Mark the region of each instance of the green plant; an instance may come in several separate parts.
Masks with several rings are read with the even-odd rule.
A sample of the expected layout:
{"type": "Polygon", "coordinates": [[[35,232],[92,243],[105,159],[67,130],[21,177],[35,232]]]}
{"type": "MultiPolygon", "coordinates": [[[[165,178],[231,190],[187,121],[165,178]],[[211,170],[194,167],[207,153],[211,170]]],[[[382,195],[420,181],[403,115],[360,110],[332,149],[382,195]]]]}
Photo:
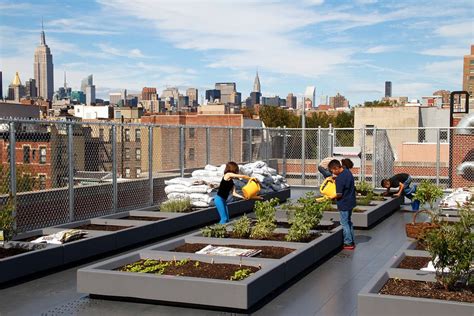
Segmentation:
{"type": "Polygon", "coordinates": [[[243,216],[236,221],[233,225],[233,235],[238,238],[245,238],[249,237],[251,230],[251,219],[244,214],[243,216]]]}
{"type": "Polygon", "coordinates": [[[201,233],[204,237],[208,237],[223,238],[227,235],[226,225],[222,224],[215,224],[211,226],[207,226],[202,229],[201,228],[201,233]]]}
{"type": "Polygon", "coordinates": [[[288,209],[294,211],[288,213],[290,217],[289,221],[291,225],[288,233],[285,237],[287,241],[302,241],[310,237],[312,228],[318,225],[323,216],[324,210],[331,207],[331,200],[323,200],[322,202],[318,202],[313,192],[307,192],[305,196],[300,197],[297,201],[297,203],[289,206],[288,209]]]}
{"type": "Polygon", "coordinates": [[[279,203],[279,199],[275,198],[267,201],[258,201],[255,203],[254,210],[257,218],[257,222],[253,228],[250,237],[254,239],[268,239],[273,233],[276,227],[276,217],[275,219],[276,207],[279,203]]]}
{"type": "Polygon", "coordinates": [[[374,196],[373,192],[368,192],[366,196],[357,200],[357,205],[365,206],[369,206],[371,202],[372,201],[374,196]]]}
{"type": "Polygon", "coordinates": [[[240,269],[234,272],[234,275],[230,277],[230,280],[235,281],[243,280],[244,279],[251,275],[251,270],[246,268],[244,269],[240,269]]]}
{"type": "Polygon", "coordinates": [[[455,223],[441,222],[439,228],[433,229],[426,232],[425,237],[425,241],[427,249],[430,253],[433,264],[436,270],[436,277],[438,281],[445,289],[452,290],[456,282],[463,280],[466,282],[472,281],[471,263],[474,261],[474,213],[469,206],[459,209],[460,221],[455,223]]]}
{"type": "Polygon", "coordinates": [[[183,199],[172,199],[162,203],[160,206],[160,211],[165,212],[179,212],[179,213],[183,212],[187,212],[191,210],[192,208],[191,200],[190,198],[187,198],[183,199]]]}
{"type": "Polygon", "coordinates": [[[418,186],[415,193],[413,197],[414,200],[418,200],[422,206],[427,202],[430,206],[430,210],[434,210],[434,205],[437,199],[442,198],[444,194],[442,189],[435,184],[427,180],[423,180],[418,186]]]}
{"type": "Polygon", "coordinates": [[[4,240],[7,241],[11,240],[15,234],[15,228],[14,230],[15,224],[15,218],[13,215],[14,209],[13,196],[10,194],[4,205],[0,207],[0,230],[3,231],[4,236],[4,240]]]}
{"type": "Polygon", "coordinates": [[[359,194],[365,195],[369,193],[369,192],[373,192],[373,186],[369,183],[365,181],[359,181],[361,182],[356,182],[355,186],[356,192],[361,193],[359,194]]]}

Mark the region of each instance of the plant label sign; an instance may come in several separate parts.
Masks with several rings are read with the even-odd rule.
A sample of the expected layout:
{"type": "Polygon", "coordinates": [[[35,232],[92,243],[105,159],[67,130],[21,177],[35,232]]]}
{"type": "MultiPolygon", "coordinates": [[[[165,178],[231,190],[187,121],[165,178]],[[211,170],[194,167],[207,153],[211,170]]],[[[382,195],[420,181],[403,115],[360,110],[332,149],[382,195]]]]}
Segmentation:
{"type": "Polygon", "coordinates": [[[245,249],[226,247],[208,245],[202,249],[196,252],[196,254],[214,255],[221,256],[232,256],[251,257],[256,255],[261,252],[261,250],[255,249],[245,249]]]}

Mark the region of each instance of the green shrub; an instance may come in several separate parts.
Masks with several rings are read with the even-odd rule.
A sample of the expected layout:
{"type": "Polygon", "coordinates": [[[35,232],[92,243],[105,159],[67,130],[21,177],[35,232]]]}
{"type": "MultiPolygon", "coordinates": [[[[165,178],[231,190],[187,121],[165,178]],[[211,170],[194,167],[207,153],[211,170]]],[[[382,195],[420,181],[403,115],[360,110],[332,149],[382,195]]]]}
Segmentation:
{"type": "Polygon", "coordinates": [[[234,275],[230,277],[230,280],[235,281],[243,280],[244,279],[251,275],[251,270],[247,268],[244,269],[240,269],[234,272],[234,275]]]}
{"type": "Polygon", "coordinates": [[[460,221],[455,223],[441,222],[439,228],[427,231],[425,235],[425,242],[436,270],[436,277],[439,283],[449,290],[453,289],[456,282],[463,280],[466,282],[472,281],[472,272],[470,272],[471,263],[474,261],[474,213],[469,206],[460,209],[460,221]],[[448,268],[450,272],[442,272],[448,268]]]}
{"type": "Polygon", "coordinates": [[[6,200],[6,204],[0,207],[0,231],[3,231],[4,236],[4,240],[7,241],[11,240],[15,234],[14,224],[15,222],[15,217],[13,216],[14,208],[13,200],[13,196],[10,194],[8,199],[6,200]]]}
{"type": "Polygon", "coordinates": [[[187,198],[185,199],[172,199],[162,203],[160,206],[160,211],[165,212],[179,212],[179,213],[183,212],[187,212],[191,210],[192,210],[192,208],[191,199],[187,198]]]}
{"type": "Polygon", "coordinates": [[[365,181],[359,181],[361,182],[356,182],[355,186],[356,192],[361,193],[359,194],[365,195],[369,193],[369,192],[373,192],[373,186],[369,183],[365,181]]]}
{"type": "Polygon", "coordinates": [[[205,237],[223,238],[226,237],[227,232],[226,227],[226,225],[222,224],[215,224],[211,226],[207,226],[201,229],[201,234],[205,237]]]}
{"type": "Polygon", "coordinates": [[[442,198],[444,194],[442,189],[435,184],[427,180],[423,180],[418,186],[414,195],[413,199],[419,201],[422,206],[427,202],[430,206],[430,210],[434,210],[434,205],[437,199],[442,198]]]}
{"type": "Polygon", "coordinates": [[[372,201],[374,196],[373,192],[368,192],[366,196],[357,200],[357,205],[365,206],[369,206],[371,202],[372,201]]]}
{"type": "Polygon", "coordinates": [[[276,227],[276,217],[275,219],[276,207],[279,203],[279,199],[275,198],[267,201],[258,201],[255,203],[254,210],[257,218],[257,222],[253,228],[250,237],[254,239],[267,239],[271,236],[276,227]]]}
{"type": "Polygon", "coordinates": [[[289,222],[291,226],[288,233],[285,237],[287,241],[302,241],[308,239],[311,235],[311,229],[317,226],[322,218],[324,210],[331,207],[331,200],[325,200],[321,202],[317,202],[316,198],[313,192],[307,192],[305,196],[299,198],[296,204],[290,205],[287,209],[294,211],[288,213],[290,216],[289,222]]]}
{"type": "Polygon", "coordinates": [[[233,235],[238,238],[248,238],[250,234],[251,230],[251,219],[244,214],[243,216],[236,221],[233,225],[233,235]]]}

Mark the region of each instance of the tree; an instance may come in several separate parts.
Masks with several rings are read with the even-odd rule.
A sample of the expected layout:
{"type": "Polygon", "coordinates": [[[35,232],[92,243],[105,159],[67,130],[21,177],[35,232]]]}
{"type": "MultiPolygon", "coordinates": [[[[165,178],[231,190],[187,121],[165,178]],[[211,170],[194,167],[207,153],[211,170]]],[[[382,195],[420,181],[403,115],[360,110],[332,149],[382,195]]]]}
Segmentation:
{"type": "Polygon", "coordinates": [[[364,107],[388,107],[392,106],[391,102],[389,101],[381,101],[375,100],[373,101],[368,101],[364,102],[364,107]]]}
{"type": "Polygon", "coordinates": [[[268,127],[281,127],[285,126],[290,128],[294,128],[299,127],[299,118],[293,113],[279,107],[273,106],[261,106],[259,109],[259,114],[260,118],[264,123],[268,127]]]}
{"type": "MultiPolygon", "coordinates": [[[[37,184],[37,180],[31,174],[30,170],[25,166],[17,166],[16,171],[17,188],[17,192],[26,192],[35,190],[37,184]]],[[[0,164],[0,194],[8,194],[10,191],[10,169],[0,164]]]]}

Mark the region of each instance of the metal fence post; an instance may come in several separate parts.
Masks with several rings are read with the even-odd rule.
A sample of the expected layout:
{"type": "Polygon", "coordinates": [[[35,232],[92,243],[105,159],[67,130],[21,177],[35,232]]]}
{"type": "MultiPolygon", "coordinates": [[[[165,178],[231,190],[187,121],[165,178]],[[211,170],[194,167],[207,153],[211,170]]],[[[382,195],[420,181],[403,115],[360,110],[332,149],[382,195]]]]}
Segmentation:
{"type": "Polygon", "coordinates": [[[113,125],[112,128],[112,174],[113,196],[113,213],[117,212],[118,208],[118,197],[117,176],[117,136],[116,125],[113,125]]]}
{"type": "Polygon", "coordinates": [[[436,153],[436,185],[439,186],[440,178],[440,133],[440,128],[437,128],[437,134],[436,153]]]}
{"type": "Polygon", "coordinates": [[[372,184],[375,189],[376,186],[376,174],[377,176],[376,170],[377,146],[377,129],[375,126],[373,129],[373,144],[372,163],[372,184]]]}
{"type": "Polygon", "coordinates": [[[366,157],[365,148],[365,138],[366,134],[365,127],[362,127],[360,131],[360,145],[361,149],[360,164],[359,177],[359,181],[365,181],[366,176],[365,161],[366,157]]]}
{"type": "MultiPolygon", "coordinates": [[[[322,158],[322,153],[321,149],[322,143],[321,134],[321,126],[318,126],[317,137],[317,151],[318,167],[321,162],[322,158]]],[[[318,183],[319,185],[322,181],[322,176],[320,172],[318,172],[318,183]]]]}
{"type": "Polygon", "coordinates": [[[286,178],[287,170],[287,157],[286,153],[287,149],[287,133],[286,126],[284,126],[283,129],[283,140],[282,165],[282,176],[286,178]]]}
{"type": "Polygon", "coordinates": [[[302,148],[301,157],[301,163],[302,171],[301,175],[302,185],[305,185],[305,142],[306,144],[305,137],[305,128],[302,128],[302,138],[301,136],[302,143],[301,150],[302,148]]]}
{"type": "Polygon", "coordinates": [[[211,158],[210,154],[211,150],[210,143],[210,128],[208,127],[206,127],[206,165],[209,165],[210,163],[211,158]]]}
{"type": "Polygon", "coordinates": [[[249,136],[248,141],[249,158],[249,163],[253,162],[252,161],[252,138],[253,136],[252,129],[249,129],[248,131],[249,133],[248,138],[249,136]]]}
{"type": "Polygon", "coordinates": [[[184,177],[184,170],[185,166],[183,165],[185,164],[184,155],[185,148],[184,147],[184,129],[185,128],[181,127],[179,129],[179,158],[180,176],[183,177],[184,177]]]}
{"type": "Polygon", "coordinates": [[[17,224],[16,218],[17,208],[17,191],[16,168],[16,143],[15,126],[15,122],[10,122],[9,127],[10,159],[10,188],[12,200],[13,208],[12,216],[14,217],[13,229],[16,230],[17,224]]]}
{"type": "Polygon", "coordinates": [[[69,220],[70,222],[74,221],[75,216],[74,215],[74,205],[75,207],[74,198],[74,150],[73,143],[74,139],[73,130],[73,122],[68,125],[68,167],[69,171],[68,176],[68,180],[69,202],[69,220]]]}
{"type": "Polygon", "coordinates": [[[228,150],[229,160],[227,161],[233,161],[233,150],[232,145],[233,129],[230,127],[229,126],[228,133],[228,150]]]}
{"type": "Polygon", "coordinates": [[[154,202],[154,189],[153,168],[153,126],[149,126],[148,128],[149,140],[148,145],[149,151],[148,149],[148,154],[149,182],[149,188],[150,192],[149,201],[150,206],[152,206],[154,202]]]}
{"type": "Polygon", "coordinates": [[[334,132],[332,126],[332,124],[329,124],[328,135],[328,155],[329,157],[333,156],[333,138],[334,132]]]}

